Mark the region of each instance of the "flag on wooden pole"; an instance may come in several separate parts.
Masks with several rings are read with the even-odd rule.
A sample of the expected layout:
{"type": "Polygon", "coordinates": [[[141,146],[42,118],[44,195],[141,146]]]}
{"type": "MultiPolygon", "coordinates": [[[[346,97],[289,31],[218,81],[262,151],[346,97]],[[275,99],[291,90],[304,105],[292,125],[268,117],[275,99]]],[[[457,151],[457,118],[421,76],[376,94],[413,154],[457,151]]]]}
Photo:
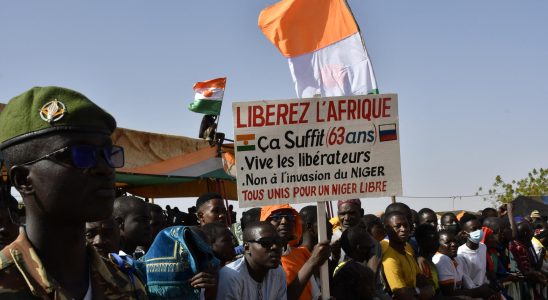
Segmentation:
{"type": "Polygon", "coordinates": [[[298,97],[305,98],[317,95],[327,96],[360,95],[360,94],[379,93],[371,62],[369,58],[357,24],[345,0],[283,0],[263,10],[260,14],[258,22],[260,28],[266,37],[287,57],[298,97]]]}
{"type": "Polygon", "coordinates": [[[195,97],[194,101],[188,106],[189,110],[194,112],[201,113],[209,115],[219,115],[221,110],[222,102],[223,97],[226,83],[226,77],[218,78],[202,82],[198,82],[194,85],[195,97]]]}

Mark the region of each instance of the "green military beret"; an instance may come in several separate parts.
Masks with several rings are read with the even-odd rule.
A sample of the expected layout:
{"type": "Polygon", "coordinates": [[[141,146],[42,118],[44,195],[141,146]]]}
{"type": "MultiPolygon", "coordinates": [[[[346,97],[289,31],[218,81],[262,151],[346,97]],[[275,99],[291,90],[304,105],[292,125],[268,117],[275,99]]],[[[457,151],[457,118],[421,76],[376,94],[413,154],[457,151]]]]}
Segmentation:
{"type": "Polygon", "coordinates": [[[116,127],[116,121],[112,116],[95,104],[85,96],[75,91],[59,87],[35,87],[10,100],[0,114],[0,149],[4,149],[12,145],[46,134],[59,131],[72,131],[104,133],[110,135],[116,127]]]}

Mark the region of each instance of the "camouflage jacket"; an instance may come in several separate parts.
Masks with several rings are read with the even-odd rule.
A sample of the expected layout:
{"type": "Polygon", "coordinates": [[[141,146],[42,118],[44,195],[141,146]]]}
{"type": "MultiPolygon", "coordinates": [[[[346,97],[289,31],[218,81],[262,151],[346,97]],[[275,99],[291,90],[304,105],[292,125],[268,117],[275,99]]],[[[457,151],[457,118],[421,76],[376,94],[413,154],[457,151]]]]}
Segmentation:
{"type": "MultiPolygon", "coordinates": [[[[59,300],[72,299],[64,288],[48,275],[35,251],[28,240],[23,230],[15,241],[0,251],[0,299],[54,299],[59,300]]],[[[134,278],[134,282],[112,262],[101,258],[92,246],[87,246],[88,256],[90,263],[90,277],[92,292],[92,299],[147,299],[145,289],[139,278],[134,278]]]]}

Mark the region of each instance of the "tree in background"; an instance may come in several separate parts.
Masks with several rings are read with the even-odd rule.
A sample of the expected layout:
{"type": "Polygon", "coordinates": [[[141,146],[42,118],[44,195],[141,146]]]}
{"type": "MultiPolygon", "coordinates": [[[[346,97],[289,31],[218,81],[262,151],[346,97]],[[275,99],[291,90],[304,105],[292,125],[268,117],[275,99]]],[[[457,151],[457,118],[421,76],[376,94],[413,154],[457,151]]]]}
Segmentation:
{"type": "MultiPolygon", "coordinates": [[[[497,175],[491,189],[488,190],[488,194],[483,199],[490,202],[496,206],[506,203],[509,203],[519,196],[526,196],[530,197],[537,196],[543,196],[548,195],[548,169],[539,168],[539,170],[535,169],[528,173],[528,177],[518,180],[513,180],[509,183],[505,182],[500,175],[497,175]]],[[[476,195],[482,194],[484,188],[480,187],[476,193],[476,195]]]]}

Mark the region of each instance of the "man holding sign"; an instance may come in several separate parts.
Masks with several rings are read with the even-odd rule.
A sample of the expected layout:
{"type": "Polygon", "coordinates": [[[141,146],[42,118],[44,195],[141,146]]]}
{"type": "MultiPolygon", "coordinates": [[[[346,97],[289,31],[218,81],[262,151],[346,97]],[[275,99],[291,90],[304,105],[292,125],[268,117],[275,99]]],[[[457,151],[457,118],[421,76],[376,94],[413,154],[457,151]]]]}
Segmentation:
{"type": "Polygon", "coordinates": [[[311,254],[306,247],[297,247],[302,234],[302,228],[300,216],[294,208],[287,204],[285,205],[276,205],[263,207],[261,211],[261,221],[268,221],[275,227],[279,235],[288,242],[281,259],[283,269],[285,270],[288,287],[287,294],[289,300],[294,299],[306,300],[311,299],[317,299],[320,292],[317,284],[312,276],[328,258],[330,254],[329,241],[323,241],[316,245],[311,254]]]}

